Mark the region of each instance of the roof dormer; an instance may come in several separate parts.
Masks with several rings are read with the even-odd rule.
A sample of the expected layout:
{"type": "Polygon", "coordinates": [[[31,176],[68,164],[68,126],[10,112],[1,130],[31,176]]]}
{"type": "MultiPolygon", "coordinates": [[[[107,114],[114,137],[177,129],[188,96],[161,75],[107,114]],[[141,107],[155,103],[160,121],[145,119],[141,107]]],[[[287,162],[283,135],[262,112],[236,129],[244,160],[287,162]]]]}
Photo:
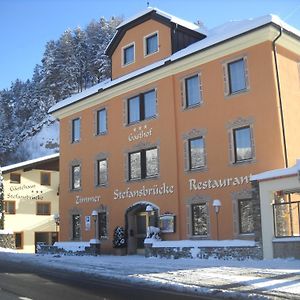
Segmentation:
{"type": "Polygon", "coordinates": [[[199,32],[199,27],[194,24],[178,18],[154,8],[148,8],[147,10],[121,23],[117,28],[117,32],[106,49],[106,54],[112,59],[112,80],[167,57],[193,43],[205,38],[204,34],[199,32]]]}

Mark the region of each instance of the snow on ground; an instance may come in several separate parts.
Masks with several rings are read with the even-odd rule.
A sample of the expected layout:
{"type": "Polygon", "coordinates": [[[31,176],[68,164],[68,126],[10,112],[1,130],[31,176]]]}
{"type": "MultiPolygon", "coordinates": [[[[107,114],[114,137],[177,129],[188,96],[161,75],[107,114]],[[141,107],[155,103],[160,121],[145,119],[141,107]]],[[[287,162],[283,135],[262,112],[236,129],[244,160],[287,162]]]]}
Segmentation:
{"type": "Polygon", "coordinates": [[[207,259],[209,260],[193,259],[178,259],[146,258],[142,256],[133,255],[127,256],[114,256],[110,255],[92,256],[72,256],[50,255],[22,254],[4,252],[0,247],[0,259],[3,258],[21,263],[24,261],[49,267],[69,270],[88,273],[93,275],[135,283],[145,284],[155,288],[169,288],[177,291],[208,295],[215,298],[216,297],[240,299],[246,298],[259,299],[300,299],[300,260],[291,259],[257,260],[244,260],[246,261],[207,259]]]}

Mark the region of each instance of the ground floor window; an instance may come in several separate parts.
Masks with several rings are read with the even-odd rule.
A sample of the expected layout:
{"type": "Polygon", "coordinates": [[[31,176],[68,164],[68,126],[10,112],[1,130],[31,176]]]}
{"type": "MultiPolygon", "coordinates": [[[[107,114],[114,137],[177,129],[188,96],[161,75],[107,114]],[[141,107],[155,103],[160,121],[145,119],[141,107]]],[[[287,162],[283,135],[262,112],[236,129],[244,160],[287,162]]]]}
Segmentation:
{"type": "Polygon", "coordinates": [[[19,232],[14,234],[15,236],[15,245],[16,249],[23,249],[23,234],[22,232],[19,232]]]}
{"type": "Polygon", "coordinates": [[[50,215],[51,213],[51,206],[50,202],[37,202],[36,205],[36,212],[37,210],[36,214],[39,215],[50,215]]]}
{"type": "Polygon", "coordinates": [[[107,238],[108,234],[107,225],[107,214],[104,210],[104,212],[99,212],[98,214],[98,218],[99,234],[99,238],[107,238]]]}
{"type": "Polygon", "coordinates": [[[279,194],[275,195],[275,202],[273,205],[274,227],[276,237],[287,237],[300,236],[300,201],[293,201],[289,195],[285,195],[279,193],[279,194]]]}
{"type": "Polygon", "coordinates": [[[9,214],[14,214],[16,213],[15,208],[15,201],[4,201],[4,213],[9,214]]]}
{"type": "Polygon", "coordinates": [[[192,223],[192,235],[197,236],[207,236],[208,234],[208,211],[207,204],[205,203],[199,203],[197,204],[193,204],[191,205],[192,223]]]}
{"type": "Polygon", "coordinates": [[[81,221],[80,216],[79,214],[76,214],[72,215],[72,239],[74,240],[78,240],[80,239],[81,227],[81,221]]]}
{"type": "Polygon", "coordinates": [[[240,199],[242,200],[238,200],[238,204],[239,224],[239,230],[240,234],[250,234],[254,232],[254,228],[253,211],[253,203],[252,199],[240,199]]]}

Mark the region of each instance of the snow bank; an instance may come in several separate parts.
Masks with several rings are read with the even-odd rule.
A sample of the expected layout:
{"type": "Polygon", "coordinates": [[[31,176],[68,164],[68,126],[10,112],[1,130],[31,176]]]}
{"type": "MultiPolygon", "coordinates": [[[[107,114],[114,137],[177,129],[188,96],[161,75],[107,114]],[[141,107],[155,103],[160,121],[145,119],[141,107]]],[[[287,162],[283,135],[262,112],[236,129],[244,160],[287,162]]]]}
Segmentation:
{"type": "Polygon", "coordinates": [[[3,230],[0,230],[0,234],[13,234],[13,230],[7,229],[3,230]]]}
{"type": "Polygon", "coordinates": [[[55,246],[60,249],[63,249],[67,251],[77,252],[78,251],[85,251],[85,247],[90,247],[90,243],[88,242],[55,242],[54,245],[55,246]]]}

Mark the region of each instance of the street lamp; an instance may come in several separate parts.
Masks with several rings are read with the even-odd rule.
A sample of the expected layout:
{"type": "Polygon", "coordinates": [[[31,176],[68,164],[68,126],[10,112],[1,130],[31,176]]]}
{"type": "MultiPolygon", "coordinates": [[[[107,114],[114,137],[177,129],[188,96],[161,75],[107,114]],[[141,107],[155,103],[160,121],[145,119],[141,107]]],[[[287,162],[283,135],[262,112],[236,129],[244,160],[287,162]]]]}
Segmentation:
{"type": "Polygon", "coordinates": [[[96,223],[97,225],[98,212],[95,210],[93,210],[91,216],[92,214],[92,218],[94,221],[95,234],[94,239],[92,239],[90,240],[91,250],[94,255],[96,255],[100,254],[100,241],[97,237],[97,228],[96,223]]]}
{"type": "Polygon", "coordinates": [[[94,237],[96,241],[97,239],[97,234],[96,225],[98,214],[99,213],[95,210],[93,210],[92,213],[92,217],[94,221],[95,235],[94,237]]]}
{"type": "Polygon", "coordinates": [[[147,214],[148,222],[147,238],[150,238],[150,217],[153,211],[153,207],[151,205],[147,205],[146,208],[146,210],[145,210],[147,214]]]}
{"type": "Polygon", "coordinates": [[[56,233],[58,231],[58,227],[60,224],[60,217],[58,213],[55,213],[53,216],[54,221],[56,225],[56,233]]]}
{"type": "Polygon", "coordinates": [[[218,217],[221,206],[221,201],[217,199],[215,199],[214,201],[213,199],[213,204],[212,204],[215,210],[216,215],[217,229],[217,240],[219,240],[219,222],[218,217]]]}

